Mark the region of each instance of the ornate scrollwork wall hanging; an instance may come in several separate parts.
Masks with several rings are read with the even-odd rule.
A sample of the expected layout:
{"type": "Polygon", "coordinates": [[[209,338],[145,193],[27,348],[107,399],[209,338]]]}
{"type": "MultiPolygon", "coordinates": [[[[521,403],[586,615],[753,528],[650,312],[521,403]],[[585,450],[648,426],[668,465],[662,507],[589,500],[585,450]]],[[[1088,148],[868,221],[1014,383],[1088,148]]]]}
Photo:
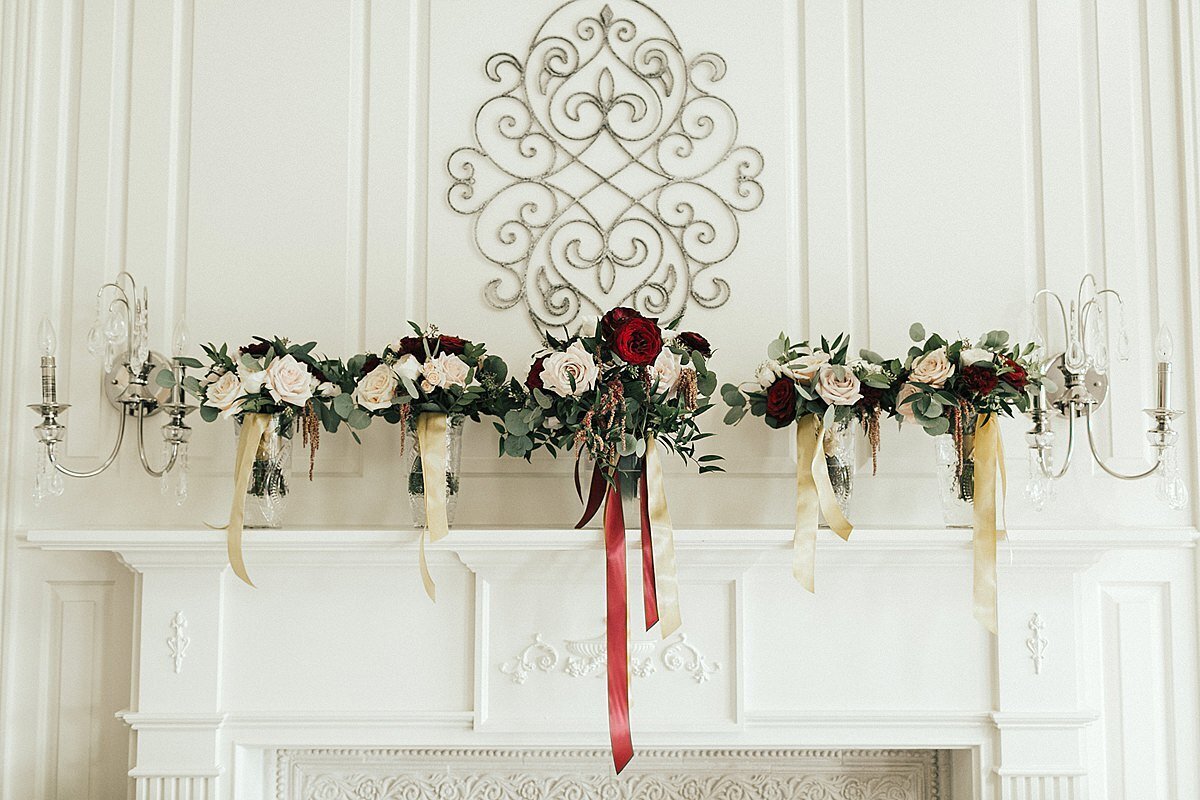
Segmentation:
{"type": "Polygon", "coordinates": [[[663,320],[677,318],[692,303],[714,309],[729,299],[729,284],[711,271],[733,252],[739,241],[738,213],[757,209],[764,196],[758,178],[764,162],[758,149],[737,145],[738,120],[731,106],[708,91],[726,75],[725,60],[711,52],[687,59],[668,24],[639,0],[571,0],[552,13],[537,31],[524,61],[509,53],[496,53],[486,62],[485,75],[506,89],[480,106],[474,121],[475,145],[455,150],[446,165],[453,182],[447,196],[453,210],[474,217],[474,237],[480,252],[502,271],[484,288],[487,303],[502,310],[524,303],[535,325],[576,328],[580,317],[624,303],[663,320]]]}

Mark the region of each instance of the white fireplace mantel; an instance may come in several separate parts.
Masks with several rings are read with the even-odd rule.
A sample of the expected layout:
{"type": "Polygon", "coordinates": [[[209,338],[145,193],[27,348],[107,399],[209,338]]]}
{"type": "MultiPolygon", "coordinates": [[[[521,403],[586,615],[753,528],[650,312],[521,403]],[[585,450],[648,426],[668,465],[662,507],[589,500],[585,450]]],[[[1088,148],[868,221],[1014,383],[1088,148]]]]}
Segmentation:
{"type": "MultiPolygon", "coordinates": [[[[992,638],[970,616],[970,530],[858,530],[847,543],[824,531],[818,544],[817,595],[802,591],[790,577],[790,529],[677,531],[684,629],[664,641],[641,631],[637,552],[629,558],[635,748],[918,748],[962,750],[953,796],[1049,798],[1103,797],[1117,768],[1124,786],[1139,769],[1152,780],[1159,766],[1126,740],[1150,725],[1173,761],[1171,786],[1196,786],[1196,687],[1170,677],[1195,675],[1195,529],[1014,531],[1000,549],[1000,635],[992,638]],[[1153,672],[1130,648],[1160,648],[1169,673],[1153,672]]],[[[210,530],[40,530],[27,533],[27,547],[114,552],[137,576],[134,691],[123,719],[136,733],[135,778],[142,796],[231,798],[276,797],[280,767],[319,747],[377,753],[379,748],[603,747],[606,743],[602,663],[587,654],[603,629],[603,555],[599,530],[456,530],[429,550],[439,601],[426,599],[416,572],[415,531],[293,529],[246,532],[246,562],[257,589],[238,582],[226,565],[224,533],[210,530]]]]}

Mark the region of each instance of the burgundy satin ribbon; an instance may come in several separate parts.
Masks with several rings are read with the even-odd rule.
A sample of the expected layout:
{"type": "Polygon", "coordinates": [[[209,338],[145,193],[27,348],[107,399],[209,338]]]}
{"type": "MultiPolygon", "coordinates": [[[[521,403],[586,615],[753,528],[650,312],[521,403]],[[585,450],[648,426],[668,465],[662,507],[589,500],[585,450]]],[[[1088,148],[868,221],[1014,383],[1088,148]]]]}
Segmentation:
{"type": "Polygon", "coordinates": [[[607,652],[607,679],[610,740],[615,770],[619,774],[631,759],[633,754],[629,710],[627,603],[625,526],[619,484],[619,475],[615,475],[613,484],[609,486],[605,503],[604,526],[606,552],[607,652]]]}
{"type": "MultiPolygon", "coordinates": [[[[594,517],[603,501],[605,543],[607,560],[606,581],[607,618],[606,634],[609,722],[610,738],[615,769],[619,774],[632,757],[632,744],[629,714],[627,571],[625,528],[620,489],[620,473],[614,474],[614,484],[607,484],[598,465],[593,472],[583,515],[575,527],[582,528],[594,517]]],[[[647,631],[659,622],[652,539],[649,513],[647,476],[644,461],[638,478],[642,553],[644,612],[647,631]]],[[[576,488],[582,500],[582,488],[576,468],[576,488]]]]}

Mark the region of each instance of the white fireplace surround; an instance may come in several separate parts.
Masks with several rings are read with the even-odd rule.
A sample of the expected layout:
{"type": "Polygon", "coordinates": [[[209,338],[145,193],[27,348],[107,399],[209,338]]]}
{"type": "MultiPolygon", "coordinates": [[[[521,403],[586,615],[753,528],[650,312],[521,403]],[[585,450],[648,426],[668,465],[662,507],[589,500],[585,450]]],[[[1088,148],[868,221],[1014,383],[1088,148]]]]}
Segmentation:
{"type": "MultiPolygon", "coordinates": [[[[684,628],[664,642],[638,628],[637,574],[630,579],[635,759],[630,776],[653,775],[668,755],[715,748],[764,754],[787,750],[797,765],[816,751],[948,751],[943,774],[956,799],[1080,800],[1086,797],[1188,798],[1197,784],[1195,531],[1013,531],[1000,556],[1000,635],[992,640],[970,616],[970,531],[861,530],[847,544],[825,534],[819,544],[818,595],[804,594],[789,575],[791,531],[759,529],[678,532],[684,628]]],[[[429,603],[415,574],[415,533],[390,530],[248,531],[246,560],[257,589],[230,575],[221,532],[168,530],[30,531],[26,546],[49,550],[111,551],[135,574],[134,692],[122,719],[135,732],[131,769],[139,799],[343,797],[300,790],[318,777],[374,776],[431,774],[430,747],[470,771],[469,751],[512,754],[511,770],[487,772],[492,777],[566,769],[552,758],[519,758],[548,749],[592,762],[583,773],[601,779],[611,767],[594,756],[606,746],[602,651],[593,640],[603,631],[602,552],[597,530],[459,530],[431,549],[439,602],[429,603]]]]}

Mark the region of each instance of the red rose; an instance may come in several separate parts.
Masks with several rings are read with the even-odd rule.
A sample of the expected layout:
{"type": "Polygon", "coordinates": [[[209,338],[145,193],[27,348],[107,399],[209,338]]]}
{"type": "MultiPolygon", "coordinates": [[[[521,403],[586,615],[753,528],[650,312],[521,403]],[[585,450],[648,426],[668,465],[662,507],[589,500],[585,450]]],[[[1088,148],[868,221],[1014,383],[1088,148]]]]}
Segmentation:
{"type": "Polygon", "coordinates": [[[663,342],[660,329],[655,321],[639,316],[627,320],[615,331],[610,340],[610,345],[614,354],[627,363],[634,366],[644,366],[653,363],[663,349],[663,342]]]}
{"type": "Polygon", "coordinates": [[[541,375],[544,369],[545,355],[536,359],[532,364],[525,382],[526,386],[531,389],[540,389],[544,388],[541,375]]]}
{"type": "Polygon", "coordinates": [[[789,424],[796,418],[796,390],[794,382],[790,379],[781,377],[775,381],[767,391],[767,398],[766,415],[781,426],[789,424]]]}
{"type": "Polygon", "coordinates": [[[973,364],[963,368],[961,372],[961,382],[969,391],[979,396],[986,396],[996,389],[998,382],[997,375],[992,370],[977,364],[973,364]]]}
{"type": "Polygon", "coordinates": [[[690,332],[681,332],[677,337],[678,341],[690,350],[701,353],[706,358],[711,357],[712,353],[711,347],[707,339],[698,333],[690,332]]]}
{"type": "Polygon", "coordinates": [[[464,352],[467,341],[459,337],[444,335],[440,335],[437,341],[437,345],[440,353],[458,355],[464,352]]]}
{"type": "Polygon", "coordinates": [[[1003,357],[1010,371],[999,377],[1018,391],[1023,391],[1027,386],[1029,382],[1029,377],[1025,368],[1013,359],[1007,357],[1003,357]]]}
{"type": "Polygon", "coordinates": [[[371,372],[380,365],[381,361],[375,354],[370,354],[364,363],[362,369],[362,374],[365,375],[371,372]]]}
{"type": "Polygon", "coordinates": [[[395,351],[397,355],[412,355],[420,361],[424,361],[426,355],[423,340],[417,337],[407,336],[400,340],[398,349],[395,351]]]}
{"type": "Polygon", "coordinates": [[[645,318],[641,314],[632,308],[624,307],[617,307],[606,313],[602,318],[600,324],[600,330],[604,333],[605,337],[611,339],[620,328],[629,320],[639,318],[645,318]]]}
{"type": "Polygon", "coordinates": [[[239,352],[258,358],[267,355],[271,348],[271,344],[267,341],[260,339],[256,339],[255,341],[239,349],[239,352]]]}

